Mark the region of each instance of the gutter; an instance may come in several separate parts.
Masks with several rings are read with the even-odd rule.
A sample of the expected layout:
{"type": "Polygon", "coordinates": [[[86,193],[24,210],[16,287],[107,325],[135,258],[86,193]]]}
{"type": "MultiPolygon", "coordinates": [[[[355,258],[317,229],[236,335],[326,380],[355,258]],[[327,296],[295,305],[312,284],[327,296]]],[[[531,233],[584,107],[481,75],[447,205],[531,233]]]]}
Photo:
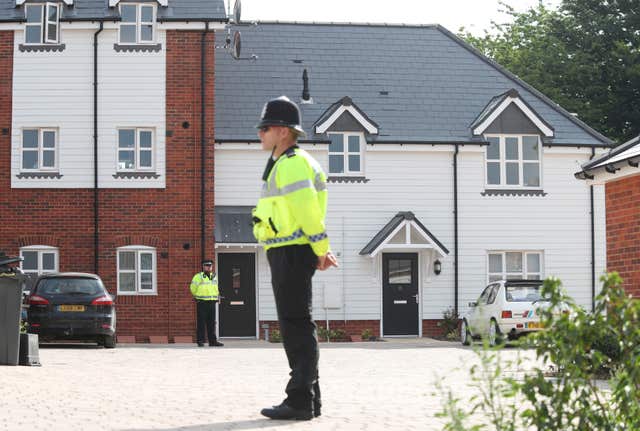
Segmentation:
{"type": "Polygon", "coordinates": [[[454,202],[454,310],[456,315],[458,315],[459,307],[458,308],[459,296],[459,267],[458,263],[459,249],[458,224],[458,174],[457,170],[458,164],[457,162],[459,150],[458,144],[455,144],[455,149],[453,157],[453,168],[454,202]]]}
{"type": "MultiPolygon", "coordinates": [[[[595,263],[595,226],[594,203],[594,186],[590,184],[590,201],[591,243],[591,294],[592,312],[596,311],[595,310],[595,292],[596,286],[595,263]]],[[[595,157],[595,148],[592,148],[590,161],[595,157]]]]}
{"type": "Polygon", "coordinates": [[[104,22],[100,20],[100,25],[98,31],[94,35],[94,66],[93,99],[93,125],[94,131],[93,136],[94,146],[94,185],[93,189],[94,211],[94,273],[98,275],[99,263],[99,203],[98,176],[98,37],[104,28],[104,22]]]}
{"type": "Polygon", "coordinates": [[[205,260],[206,228],[206,222],[205,213],[206,207],[205,203],[206,195],[205,187],[206,151],[206,111],[206,75],[205,77],[206,69],[206,38],[209,32],[209,24],[208,20],[205,24],[205,30],[202,34],[201,43],[201,124],[201,208],[201,260],[205,260]]]}

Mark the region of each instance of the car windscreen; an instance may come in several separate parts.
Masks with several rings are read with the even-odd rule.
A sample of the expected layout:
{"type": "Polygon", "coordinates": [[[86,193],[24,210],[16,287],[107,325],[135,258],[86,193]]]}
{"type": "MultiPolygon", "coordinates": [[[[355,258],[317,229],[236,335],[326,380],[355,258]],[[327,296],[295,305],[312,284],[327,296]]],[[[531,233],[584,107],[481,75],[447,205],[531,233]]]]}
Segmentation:
{"type": "Polygon", "coordinates": [[[73,295],[78,294],[91,295],[95,295],[103,292],[103,289],[98,280],[86,278],[51,278],[41,280],[37,287],[37,293],[41,295],[73,295]]]}
{"type": "Polygon", "coordinates": [[[506,301],[511,302],[530,302],[539,301],[544,299],[541,295],[541,290],[542,286],[523,285],[521,286],[505,286],[505,291],[506,301]]]}

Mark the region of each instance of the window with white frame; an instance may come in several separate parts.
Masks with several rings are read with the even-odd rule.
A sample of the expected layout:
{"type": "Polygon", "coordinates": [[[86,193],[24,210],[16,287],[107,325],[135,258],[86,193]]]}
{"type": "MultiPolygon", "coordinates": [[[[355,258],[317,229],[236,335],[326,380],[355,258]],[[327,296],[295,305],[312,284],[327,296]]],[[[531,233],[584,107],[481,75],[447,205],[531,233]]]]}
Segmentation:
{"type": "Polygon", "coordinates": [[[44,3],[42,4],[29,4],[25,5],[26,24],[25,25],[25,44],[55,44],[59,43],[59,32],[60,34],[59,20],[60,6],[55,3],[44,3]]]}
{"type": "Polygon", "coordinates": [[[156,281],[156,251],[154,247],[138,246],[128,246],[117,249],[118,294],[153,294],[157,292],[156,281]]]}
{"type": "Polygon", "coordinates": [[[489,144],[486,150],[486,187],[541,188],[541,148],[539,135],[492,135],[486,137],[489,144]]]}
{"type": "Polygon", "coordinates": [[[22,171],[57,170],[57,159],[56,155],[58,146],[58,136],[57,129],[31,128],[27,128],[22,131],[21,167],[22,171]]]}
{"type": "Polygon", "coordinates": [[[58,249],[54,247],[41,245],[32,246],[22,247],[20,250],[20,255],[23,259],[21,263],[21,268],[26,275],[37,276],[44,273],[57,272],[59,259],[58,249]]]}
{"type": "Polygon", "coordinates": [[[488,282],[505,279],[542,279],[543,272],[542,267],[542,252],[538,251],[492,251],[488,253],[488,282]]]}
{"type": "Polygon", "coordinates": [[[153,129],[133,128],[124,128],[118,130],[118,171],[129,171],[152,170],[154,167],[154,133],[153,129]]]}
{"type": "Polygon", "coordinates": [[[121,21],[119,27],[119,40],[120,44],[146,44],[155,42],[155,18],[156,10],[154,5],[147,4],[121,3],[120,8],[121,21]]]}
{"type": "Polygon", "coordinates": [[[331,142],[329,146],[329,174],[336,175],[363,175],[364,171],[363,163],[365,143],[364,135],[360,133],[328,133],[331,142]]]}

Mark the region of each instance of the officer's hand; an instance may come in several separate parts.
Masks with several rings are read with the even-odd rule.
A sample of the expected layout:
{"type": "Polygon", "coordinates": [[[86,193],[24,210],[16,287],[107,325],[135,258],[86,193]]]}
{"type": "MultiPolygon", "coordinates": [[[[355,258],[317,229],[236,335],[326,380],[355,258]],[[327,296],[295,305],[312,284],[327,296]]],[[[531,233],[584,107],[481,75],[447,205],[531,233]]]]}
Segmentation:
{"type": "Polygon", "coordinates": [[[328,253],[322,256],[318,256],[317,269],[323,271],[331,267],[332,266],[339,267],[337,259],[333,254],[332,252],[328,252],[328,253]]]}

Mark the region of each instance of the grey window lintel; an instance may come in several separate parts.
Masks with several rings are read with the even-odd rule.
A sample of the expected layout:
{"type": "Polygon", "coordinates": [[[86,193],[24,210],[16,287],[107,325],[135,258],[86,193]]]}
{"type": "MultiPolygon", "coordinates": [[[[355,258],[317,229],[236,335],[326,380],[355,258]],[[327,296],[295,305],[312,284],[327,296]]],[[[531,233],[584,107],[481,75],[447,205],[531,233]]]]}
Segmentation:
{"type": "Polygon", "coordinates": [[[118,52],[159,52],[162,48],[162,44],[120,44],[116,43],[114,46],[114,50],[118,52]]]}
{"type": "Polygon", "coordinates": [[[18,49],[22,52],[61,52],[66,49],[66,44],[20,44],[18,49]]]}
{"type": "Polygon", "coordinates": [[[548,194],[541,190],[534,190],[512,189],[487,189],[480,193],[483,196],[545,196],[548,194]]]}

